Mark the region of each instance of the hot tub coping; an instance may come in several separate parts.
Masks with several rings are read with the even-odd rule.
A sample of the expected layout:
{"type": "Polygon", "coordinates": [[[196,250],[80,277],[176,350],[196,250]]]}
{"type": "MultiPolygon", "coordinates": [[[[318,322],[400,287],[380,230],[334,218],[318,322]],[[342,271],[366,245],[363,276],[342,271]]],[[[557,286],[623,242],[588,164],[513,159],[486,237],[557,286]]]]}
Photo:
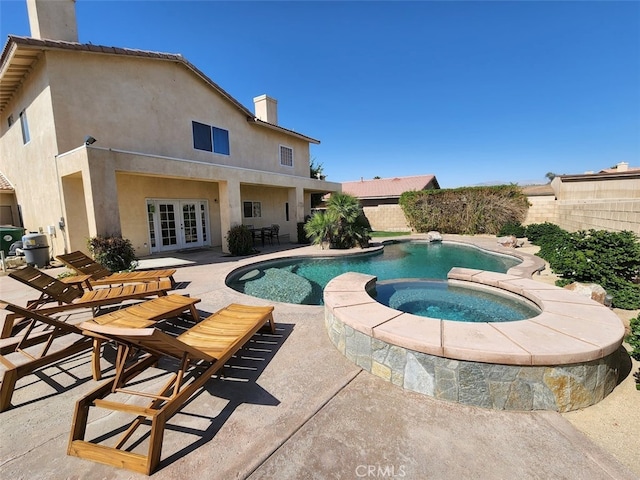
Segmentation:
{"type": "Polygon", "coordinates": [[[448,275],[448,281],[461,285],[479,284],[521,296],[535,303],[542,311],[535,317],[519,321],[490,323],[469,323],[423,317],[401,312],[376,302],[368,293],[375,288],[377,277],[353,272],[348,272],[332,279],[324,289],[325,311],[355,330],[390,344],[427,354],[459,360],[508,365],[536,366],[577,364],[600,359],[616,351],[622,343],[625,329],[620,319],[608,308],[592,300],[567,290],[516,275],[463,268],[453,268],[448,275]]]}

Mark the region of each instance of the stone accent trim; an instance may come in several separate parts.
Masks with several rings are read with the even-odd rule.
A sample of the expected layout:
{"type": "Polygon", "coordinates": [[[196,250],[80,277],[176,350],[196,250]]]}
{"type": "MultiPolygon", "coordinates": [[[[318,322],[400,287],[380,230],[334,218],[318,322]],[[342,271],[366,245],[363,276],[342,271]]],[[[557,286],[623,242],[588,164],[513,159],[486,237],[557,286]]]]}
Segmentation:
{"type": "Polygon", "coordinates": [[[616,386],[619,361],[618,350],[600,359],[589,362],[556,366],[526,366],[504,365],[451,359],[419,352],[373,338],[350,327],[326,310],[325,321],[331,341],[342,354],[365,370],[397,386],[442,400],[498,410],[551,410],[564,412],[587,407],[598,402],[608,395],[616,386]]]}
{"type": "Polygon", "coordinates": [[[538,316],[522,321],[498,323],[466,323],[421,317],[397,311],[376,302],[368,293],[375,285],[376,277],[352,272],[335,277],[324,289],[325,322],[331,342],[348,358],[362,368],[396,385],[440,399],[495,409],[520,410],[546,409],[562,412],[586,407],[598,402],[614,389],[618,376],[619,350],[624,334],[622,323],[609,309],[593,301],[566,290],[514,275],[460,268],[453,268],[449,274],[449,281],[469,286],[475,284],[487,288],[497,288],[536,303],[543,312],[538,316]]]}

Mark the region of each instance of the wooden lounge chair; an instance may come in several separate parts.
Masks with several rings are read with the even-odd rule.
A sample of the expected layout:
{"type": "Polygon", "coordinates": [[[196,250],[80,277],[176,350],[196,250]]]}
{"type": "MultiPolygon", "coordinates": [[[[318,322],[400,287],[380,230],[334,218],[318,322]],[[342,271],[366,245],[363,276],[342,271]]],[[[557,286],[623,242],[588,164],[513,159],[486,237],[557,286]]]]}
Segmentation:
{"type": "MultiPolygon", "coordinates": [[[[126,300],[139,299],[156,296],[164,296],[172,287],[171,282],[167,280],[152,282],[122,285],[118,287],[101,288],[85,292],[73,285],[67,284],[48,275],[33,267],[26,266],[9,274],[10,277],[41,292],[40,298],[28,302],[27,306],[28,310],[38,309],[42,314],[49,314],[73,309],[86,308],[95,309],[102,306],[111,305],[116,305],[126,300]],[[53,302],[58,305],[47,305],[53,302]]],[[[0,338],[6,338],[11,335],[17,315],[9,315],[5,320],[0,338]]]]}
{"type": "Polygon", "coordinates": [[[76,251],[68,254],[60,255],[56,257],[65,265],[79,274],[91,276],[90,284],[95,285],[118,285],[128,283],[155,282],[165,279],[170,279],[173,288],[175,284],[173,277],[176,271],[175,269],[150,270],[145,270],[129,272],[113,273],[81,251],[76,251]]]}
{"type": "MultiPolygon", "coordinates": [[[[17,380],[46,365],[54,363],[93,346],[92,367],[93,378],[98,381],[101,377],[100,364],[100,347],[103,340],[93,335],[87,337],[78,326],[50,316],[42,314],[40,310],[29,310],[10,303],[0,300],[0,308],[27,319],[30,324],[16,338],[6,339],[0,344],[0,363],[4,372],[0,389],[0,413],[9,407],[17,380]]],[[[196,322],[200,318],[195,306],[201,299],[177,295],[167,295],[96,317],[85,324],[109,325],[113,327],[149,326],[160,320],[176,317],[188,311],[196,322]]]]}
{"type": "Polygon", "coordinates": [[[173,337],[154,328],[133,328],[125,329],[89,323],[79,325],[88,333],[115,340],[129,349],[138,348],[147,353],[132,365],[125,368],[126,354],[120,356],[115,377],[80,399],[76,404],[67,454],[151,475],[160,461],[165,424],[188,400],[201,387],[266,323],[274,333],[273,307],[258,307],[233,304],[215,313],[177,337],[173,337]],[[103,408],[136,417],[128,427],[100,435],[92,441],[85,440],[90,407],[103,408]],[[163,355],[180,361],[179,368],[157,393],[135,390],[139,375],[157,362],[163,355]],[[147,419],[150,424],[150,435],[146,455],[130,451],[138,442],[131,439],[135,432],[147,419]],[[105,445],[100,441],[106,441],[119,432],[123,433],[113,447],[105,445]]]}

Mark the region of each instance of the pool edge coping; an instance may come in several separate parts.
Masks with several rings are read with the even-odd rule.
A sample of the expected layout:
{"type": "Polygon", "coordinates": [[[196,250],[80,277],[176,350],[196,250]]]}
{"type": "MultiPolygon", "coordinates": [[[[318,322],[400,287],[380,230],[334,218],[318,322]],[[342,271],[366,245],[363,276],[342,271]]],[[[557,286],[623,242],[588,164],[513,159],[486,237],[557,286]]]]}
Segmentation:
{"type": "Polygon", "coordinates": [[[375,301],[368,293],[375,285],[377,278],[371,275],[348,272],[332,279],[324,289],[325,311],[359,332],[394,345],[423,353],[459,360],[522,366],[565,365],[588,362],[600,359],[618,350],[624,338],[624,327],[620,319],[608,308],[592,300],[561,288],[514,275],[455,267],[449,272],[448,279],[464,284],[478,284],[520,295],[536,303],[542,311],[539,315],[530,319],[500,323],[470,323],[428,318],[400,312],[375,301]],[[586,313],[591,318],[583,318],[586,313]]]}

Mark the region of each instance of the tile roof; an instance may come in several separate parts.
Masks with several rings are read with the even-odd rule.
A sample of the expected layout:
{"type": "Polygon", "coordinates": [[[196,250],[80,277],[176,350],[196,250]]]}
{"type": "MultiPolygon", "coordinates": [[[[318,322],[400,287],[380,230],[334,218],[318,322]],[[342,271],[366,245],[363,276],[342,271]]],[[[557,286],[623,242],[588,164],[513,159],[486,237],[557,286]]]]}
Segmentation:
{"type": "Polygon", "coordinates": [[[600,173],[620,173],[625,172],[640,171],[640,167],[630,167],[630,166],[625,170],[619,170],[617,167],[600,170],[599,174],[600,173]]]}
{"type": "Polygon", "coordinates": [[[438,189],[440,188],[434,175],[420,175],[422,176],[399,177],[383,179],[363,180],[351,182],[342,182],[342,192],[359,198],[381,198],[400,197],[401,194],[407,191],[416,191],[425,189],[429,187],[438,189]]]}
{"type": "Polygon", "coordinates": [[[15,189],[14,188],[7,178],[0,171],[0,190],[7,191],[12,191],[15,189]]]}

